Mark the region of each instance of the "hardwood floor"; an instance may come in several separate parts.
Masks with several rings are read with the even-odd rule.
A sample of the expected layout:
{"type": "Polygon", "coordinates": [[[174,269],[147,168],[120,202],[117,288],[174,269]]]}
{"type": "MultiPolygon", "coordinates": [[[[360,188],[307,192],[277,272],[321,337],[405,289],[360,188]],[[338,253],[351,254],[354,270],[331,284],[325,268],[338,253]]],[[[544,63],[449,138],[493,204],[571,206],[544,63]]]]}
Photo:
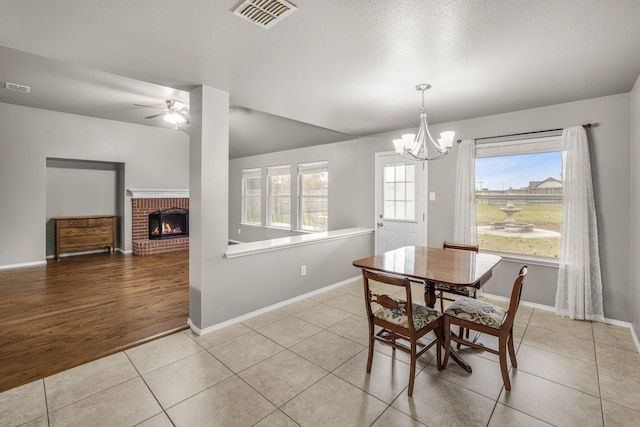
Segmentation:
{"type": "Polygon", "coordinates": [[[188,311],[188,251],[179,251],[145,257],[115,253],[95,254],[62,258],[59,262],[51,259],[46,266],[0,271],[0,392],[62,371],[187,327],[188,311]]]}

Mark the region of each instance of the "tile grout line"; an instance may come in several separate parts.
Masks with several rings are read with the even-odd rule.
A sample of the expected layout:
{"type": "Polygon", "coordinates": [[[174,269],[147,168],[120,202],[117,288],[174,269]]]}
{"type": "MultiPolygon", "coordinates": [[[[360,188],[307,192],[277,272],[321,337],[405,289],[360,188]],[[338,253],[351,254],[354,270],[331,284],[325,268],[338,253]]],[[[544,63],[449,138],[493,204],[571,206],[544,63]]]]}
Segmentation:
{"type": "Polygon", "coordinates": [[[600,375],[598,365],[598,357],[596,347],[595,333],[593,329],[593,321],[591,324],[591,332],[593,340],[593,345],[594,357],[596,368],[596,377],[598,386],[598,390],[600,405],[602,421],[602,425],[605,426],[605,421],[604,406],[602,397],[602,393],[600,381],[600,375]]]}
{"type": "MultiPolygon", "coordinates": [[[[160,408],[162,413],[164,413],[167,418],[174,427],[175,427],[175,424],[171,418],[168,414],[163,406],[159,401],[157,397],[146,381],[143,376],[129,356],[124,350],[123,352],[135,370],[139,377],[147,388],[160,408]]],[[[155,414],[135,425],[138,425],[158,415],[159,414],[155,414]]],[[[162,365],[165,366],[167,365],[162,365]]]]}
{"type": "Polygon", "coordinates": [[[48,405],[48,400],[46,390],[46,385],[45,380],[46,379],[42,378],[42,383],[45,401],[45,408],[47,420],[47,426],[51,427],[50,426],[51,424],[50,419],[48,405]]]}

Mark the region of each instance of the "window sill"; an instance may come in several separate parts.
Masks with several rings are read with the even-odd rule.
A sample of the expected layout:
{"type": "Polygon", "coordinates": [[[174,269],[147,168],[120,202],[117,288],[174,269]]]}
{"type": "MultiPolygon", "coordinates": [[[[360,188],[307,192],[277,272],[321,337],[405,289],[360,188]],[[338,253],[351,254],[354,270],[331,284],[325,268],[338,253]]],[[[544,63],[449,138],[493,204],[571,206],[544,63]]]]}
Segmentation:
{"type": "Polygon", "coordinates": [[[282,231],[295,232],[289,227],[282,227],[270,225],[268,225],[263,228],[268,229],[270,229],[275,230],[282,231]]]}
{"type": "Polygon", "coordinates": [[[555,258],[540,257],[536,256],[515,254],[495,251],[483,250],[481,248],[480,252],[485,253],[501,256],[503,260],[508,262],[525,263],[529,265],[534,265],[546,267],[557,268],[559,267],[559,259],[555,258]]]}
{"type": "Polygon", "coordinates": [[[241,223],[239,225],[244,227],[261,228],[265,228],[260,224],[255,224],[245,223],[241,223]]]}

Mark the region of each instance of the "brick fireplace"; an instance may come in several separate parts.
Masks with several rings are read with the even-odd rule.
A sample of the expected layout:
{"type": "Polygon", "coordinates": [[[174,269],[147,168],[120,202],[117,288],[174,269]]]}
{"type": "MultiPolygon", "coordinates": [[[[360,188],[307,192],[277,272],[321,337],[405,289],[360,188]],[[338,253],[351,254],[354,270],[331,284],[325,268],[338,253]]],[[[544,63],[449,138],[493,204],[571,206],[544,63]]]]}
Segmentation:
{"type": "Polygon", "coordinates": [[[134,254],[143,256],[179,250],[185,250],[189,248],[189,237],[185,236],[162,240],[149,240],[149,214],[162,210],[174,208],[189,209],[189,203],[188,192],[186,193],[187,197],[164,197],[167,196],[181,196],[180,192],[171,191],[171,192],[135,190],[127,190],[132,197],[132,248],[134,254]]]}

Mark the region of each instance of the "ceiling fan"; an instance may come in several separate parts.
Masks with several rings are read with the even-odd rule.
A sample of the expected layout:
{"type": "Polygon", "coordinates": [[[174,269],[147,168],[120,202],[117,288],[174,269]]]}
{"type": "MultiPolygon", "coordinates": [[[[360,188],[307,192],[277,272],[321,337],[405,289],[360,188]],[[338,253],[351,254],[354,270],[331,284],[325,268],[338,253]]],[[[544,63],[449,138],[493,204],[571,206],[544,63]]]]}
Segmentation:
{"type": "Polygon", "coordinates": [[[179,100],[165,100],[166,108],[155,106],[137,104],[133,104],[136,106],[161,109],[164,109],[164,112],[144,117],[147,119],[152,119],[163,116],[164,120],[172,124],[174,129],[178,129],[178,126],[184,124],[189,124],[188,112],[185,109],[185,104],[180,101],[179,100]]]}

